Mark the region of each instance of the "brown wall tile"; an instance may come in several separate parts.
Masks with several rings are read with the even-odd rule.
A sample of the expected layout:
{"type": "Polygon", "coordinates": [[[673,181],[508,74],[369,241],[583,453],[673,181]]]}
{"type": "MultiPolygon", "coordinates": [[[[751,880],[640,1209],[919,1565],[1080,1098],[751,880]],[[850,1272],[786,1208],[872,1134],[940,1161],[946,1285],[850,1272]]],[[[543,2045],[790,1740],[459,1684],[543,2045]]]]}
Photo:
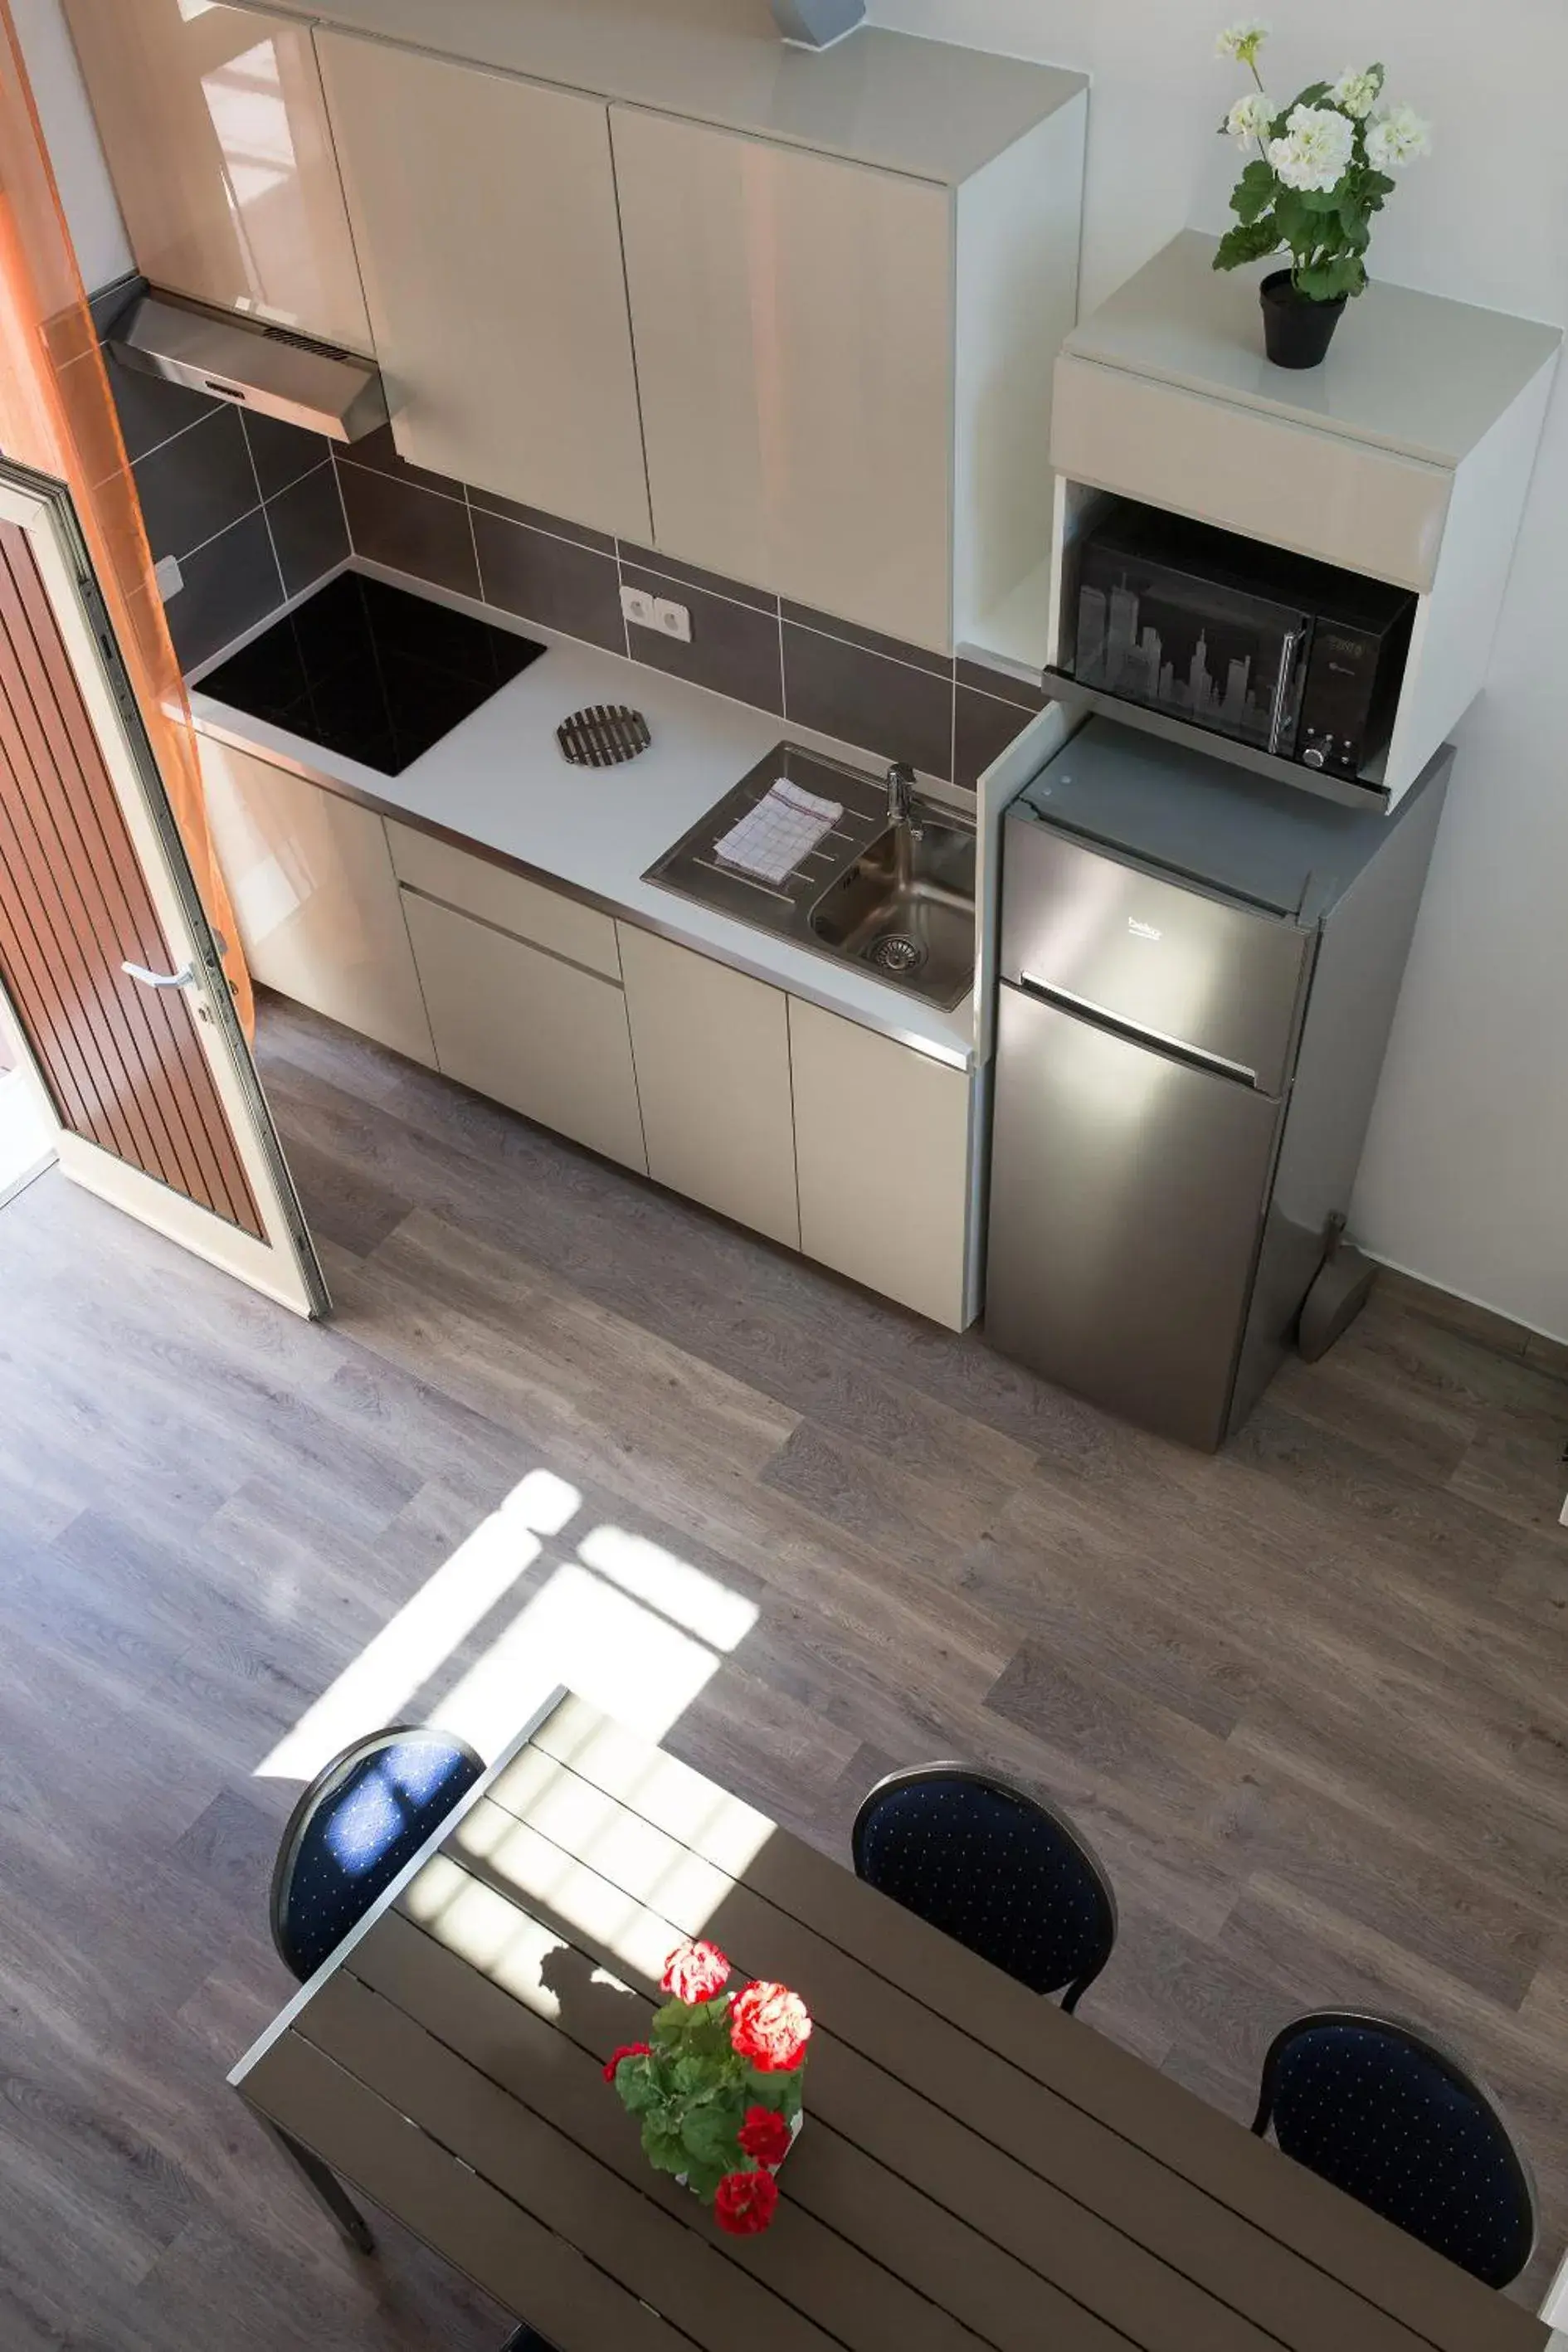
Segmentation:
{"type": "Polygon", "coordinates": [[[479,581],[467,504],[386,473],[340,460],[338,469],[351,538],[356,553],[478,599],[479,581]]]}
{"type": "Polygon", "coordinates": [[[902,761],[941,779],[951,776],[953,695],[952,678],[889,658],[830,635],[786,622],[784,627],[786,719],[863,748],[879,759],[902,761]]]}
{"type": "Polygon", "coordinates": [[[662,576],[664,580],[721,595],[777,617],[779,599],[771,592],[737,582],[623,540],[618,542],[619,558],[625,567],[662,576]]]}
{"type": "Polygon", "coordinates": [[[941,677],[952,679],[953,666],[951,656],[880,634],[827,614],[805,607],[785,599],[782,602],[783,618],[813,628],[847,643],[926,670],[941,677]]]}
{"type": "Polygon", "coordinates": [[[973,791],[981,774],[1030,722],[1035,713],[960,684],[956,690],[954,730],[954,782],[973,791]]]}
{"type": "Polygon", "coordinates": [[[784,706],[780,660],[780,635],[776,614],[625,563],[621,573],[626,584],[643,588],[655,596],[670,597],[687,606],[691,616],[692,640],[688,645],[640,625],[628,626],[627,639],[633,659],[763,709],[782,713],[784,706]]]}
{"type": "Polygon", "coordinates": [[[620,655],[626,652],[626,632],[619,604],[619,573],[613,557],[476,508],[471,513],[484,598],[518,616],[586,640],[620,655]]]}

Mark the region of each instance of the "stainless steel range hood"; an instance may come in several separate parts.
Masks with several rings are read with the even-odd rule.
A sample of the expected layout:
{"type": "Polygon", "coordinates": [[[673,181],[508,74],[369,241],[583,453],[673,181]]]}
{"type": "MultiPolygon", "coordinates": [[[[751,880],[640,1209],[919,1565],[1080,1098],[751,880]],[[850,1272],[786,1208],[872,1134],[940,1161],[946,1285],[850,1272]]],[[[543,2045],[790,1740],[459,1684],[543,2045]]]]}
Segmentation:
{"type": "Polygon", "coordinates": [[[215,311],[164,293],[150,292],[142,298],[110,338],[112,352],[126,364],[346,443],[357,440],[387,421],[388,408],[381,373],[373,364],[269,325],[215,311]]]}

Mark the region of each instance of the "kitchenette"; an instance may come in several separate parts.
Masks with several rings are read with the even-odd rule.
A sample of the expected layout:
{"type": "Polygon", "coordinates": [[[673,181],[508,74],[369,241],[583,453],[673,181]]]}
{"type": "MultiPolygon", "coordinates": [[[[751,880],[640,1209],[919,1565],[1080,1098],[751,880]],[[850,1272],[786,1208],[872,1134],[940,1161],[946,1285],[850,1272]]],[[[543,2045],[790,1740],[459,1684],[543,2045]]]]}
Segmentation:
{"type": "Polygon", "coordinates": [[[1210,1448],[1237,1426],[1289,1349],[1321,1353],[1356,1313],[1372,1277],[1345,1225],[1451,765],[1451,733],[1482,687],[1560,341],[1555,330],[1390,285],[1372,288],[1328,371],[1298,378],[1256,350],[1255,287],[1215,275],[1214,241],[1188,230],[1081,320],[1077,287],[1087,85],[1080,76],[868,28],[822,56],[782,46],[764,11],[397,1],[184,10],[166,0],[66,0],[141,273],[101,321],[172,628],[187,671],[214,837],[252,972],[265,985],[952,1330],[964,1329],[1142,1424],[1210,1448]],[[290,159],[262,185],[235,174],[234,139],[263,110],[290,159]]]}
{"type": "MultiPolygon", "coordinates": [[[[931,784],[902,800],[847,746],[805,734],[780,742],[776,719],[563,637],[523,637],[354,570],[193,684],[214,833],[257,978],[634,1170],[958,1329],[974,1318],[976,1236],[975,821],[966,798],[931,784]],[[822,806],[817,840],[775,880],[723,859],[716,846],[783,779],[822,806]],[[347,724],[326,718],[300,666],[315,603],[352,598],[366,638],[347,724]],[[457,672],[478,706],[395,773],[386,772],[384,680],[449,719],[457,672]],[[634,691],[648,748],[603,767],[570,758],[560,737],[572,717],[624,708],[634,691]],[[889,1160],[898,1165],[897,1214],[889,1215],[889,1160]],[[910,966],[883,977],[890,948],[910,966]]],[[[342,621],[329,634],[341,666],[342,621]]]]}

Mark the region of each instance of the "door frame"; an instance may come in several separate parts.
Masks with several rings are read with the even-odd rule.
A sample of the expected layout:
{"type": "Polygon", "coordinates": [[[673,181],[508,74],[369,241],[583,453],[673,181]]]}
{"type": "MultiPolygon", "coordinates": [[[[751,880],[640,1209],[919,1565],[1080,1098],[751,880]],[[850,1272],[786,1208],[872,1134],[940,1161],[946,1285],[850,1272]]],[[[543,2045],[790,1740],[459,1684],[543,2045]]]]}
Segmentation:
{"type": "Polygon", "coordinates": [[[71,1179],[291,1311],[315,1320],[331,1309],[326,1282],[223,969],[222,950],[207,916],[66,484],[0,457],[0,516],[26,532],[170,952],[192,964],[195,976],[186,991],[197,1035],[262,1223],[266,1238],[258,1238],[65,1127],[23,1032],[23,1050],[51,1108],[61,1170],[71,1179]]]}

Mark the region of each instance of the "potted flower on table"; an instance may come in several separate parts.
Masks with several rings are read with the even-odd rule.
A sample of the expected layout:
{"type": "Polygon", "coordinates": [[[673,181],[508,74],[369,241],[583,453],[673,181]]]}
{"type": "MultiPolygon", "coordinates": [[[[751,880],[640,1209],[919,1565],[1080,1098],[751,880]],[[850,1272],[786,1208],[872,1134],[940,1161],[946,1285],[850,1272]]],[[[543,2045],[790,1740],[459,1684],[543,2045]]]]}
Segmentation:
{"type": "Polygon", "coordinates": [[[1312,82],[1281,108],[1267,96],[1257,62],[1268,28],[1262,20],[1249,18],[1219,34],[1217,54],[1247,66],[1257,86],[1232,105],[1221,131],[1257,152],[1246,165],[1229,201],[1237,223],[1221,238],[1214,267],[1226,270],[1283,250],[1291,256],[1290,267],[1265,276],[1260,287],[1268,357],[1281,367],[1306,368],[1321,363],[1347,300],[1364,290],[1372,218],[1396,186],[1393,173],[1430,150],[1430,127],[1411,107],[1384,103],[1384,67],[1347,68],[1335,83],[1312,82]]]}
{"type": "Polygon", "coordinates": [[[661,1987],[671,1998],[653,2016],[650,2041],[617,2048],[604,2070],[625,2105],[640,2121],[643,2150],[653,2168],[672,2174],[711,2207],[720,2228],[735,2236],[757,2234],[772,2223],[779,2198],[775,2175],[801,2126],[804,2066],[813,2021],[801,1997],[781,1984],[756,1980],[730,1994],[731,1963],[713,1943],[698,1940],[679,1947],[666,1966],[661,1987]]]}

